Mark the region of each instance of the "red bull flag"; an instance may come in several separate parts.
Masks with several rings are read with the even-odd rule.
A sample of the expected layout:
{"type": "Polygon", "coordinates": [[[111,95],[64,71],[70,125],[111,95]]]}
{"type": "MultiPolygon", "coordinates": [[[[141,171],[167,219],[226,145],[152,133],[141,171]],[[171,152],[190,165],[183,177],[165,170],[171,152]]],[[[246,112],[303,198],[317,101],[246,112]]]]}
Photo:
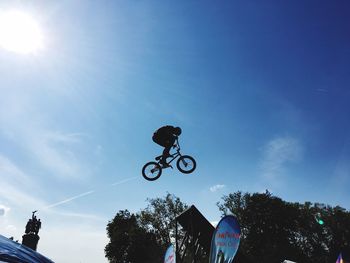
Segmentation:
{"type": "Polygon", "coordinates": [[[342,254],[340,253],[336,262],[337,263],[345,263],[345,262],[342,258],[342,254]]]}
{"type": "Polygon", "coordinates": [[[241,230],[237,220],[234,216],[228,215],[221,219],[216,228],[213,234],[211,243],[210,258],[210,263],[232,263],[238,249],[240,241],[241,230]]]}

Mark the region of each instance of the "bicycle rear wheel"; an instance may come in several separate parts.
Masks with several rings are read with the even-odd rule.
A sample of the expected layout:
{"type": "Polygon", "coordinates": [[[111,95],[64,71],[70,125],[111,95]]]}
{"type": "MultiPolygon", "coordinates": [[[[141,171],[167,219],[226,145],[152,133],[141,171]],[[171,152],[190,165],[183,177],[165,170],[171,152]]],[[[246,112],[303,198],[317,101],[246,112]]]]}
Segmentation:
{"type": "Polygon", "coordinates": [[[142,169],[142,174],[145,179],[149,181],[153,181],[158,179],[161,175],[162,173],[162,169],[160,165],[156,162],[149,162],[145,164],[142,169]]]}
{"type": "Polygon", "coordinates": [[[178,159],[176,164],[179,171],[186,174],[192,173],[196,168],[196,162],[194,158],[188,155],[183,155],[178,159]]]}

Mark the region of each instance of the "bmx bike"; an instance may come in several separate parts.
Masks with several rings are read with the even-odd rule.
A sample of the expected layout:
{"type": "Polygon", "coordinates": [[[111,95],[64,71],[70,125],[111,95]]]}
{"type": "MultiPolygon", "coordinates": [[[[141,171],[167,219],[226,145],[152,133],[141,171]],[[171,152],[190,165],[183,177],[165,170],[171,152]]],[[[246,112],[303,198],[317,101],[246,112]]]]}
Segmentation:
{"type": "Polygon", "coordinates": [[[176,138],[176,142],[174,146],[172,147],[176,149],[176,152],[168,157],[166,158],[171,158],[171,160],[170,161],[166,161],[167,166],[163,166],[160,162],[162,155],[156,157],[155,160],[157,161],[152,161],[145,164],[142,169],[142,174],[145,179],[149,181],[153,181],[158,179],[161,175],[162,174],[162,170],[166,168],[173,168],[170,164],[176,159],[177,159],[176,166],[179,171],[185,174],[188,174],[193,172],[196,168],[196,162],[194,158],[188,155],[182,155],[180,152],[180,146],[178,141],[176,138]]]}

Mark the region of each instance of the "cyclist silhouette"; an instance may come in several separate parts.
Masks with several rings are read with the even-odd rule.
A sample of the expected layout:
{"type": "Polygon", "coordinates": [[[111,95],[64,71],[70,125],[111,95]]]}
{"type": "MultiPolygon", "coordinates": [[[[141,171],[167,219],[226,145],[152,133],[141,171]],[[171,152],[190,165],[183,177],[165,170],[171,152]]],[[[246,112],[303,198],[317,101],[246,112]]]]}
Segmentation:
{"type": "Polygon", "coordinates": [[[169,167],[173,168],[170,164],[176,159],[176,167],[181,173],[185,174],[189,174],[193,172],[196,168],[196,162],[194,158],[189,155],[185,155],[181,154],[180,150],[180,146],[178,138],[182,131],[180,127],[176,127],[168,125],[162,127],[155,131],[152,138],[154,142],[163,147],[164,147],[163,154],[159,156],[155,157],[155,161],[148,162],[143,166],[142,171],[142,175],[146,180],[150,181],[154,181],[158,179],[161,175],[163,169],[169,167]],[[172,154],[170,154],[170,150],[172,146],[175,148],[172,154]],[[170,160],[166,159],[170,156],[170,160]]]}
{"type": "Polygon", "coordinates": [[[171,148],[174,144],[177,138],[181,133],[182,131],[180,127],[176,127],[168,125],[162,127],[155,131],[152,137],[152,140],[159,145],[163,147],[164,147],[162,158],[160,161],[163,167],[166,167],[167,165],[166,161],[167,157],[171,156],[170,154],[170,150],[171,148]]]}

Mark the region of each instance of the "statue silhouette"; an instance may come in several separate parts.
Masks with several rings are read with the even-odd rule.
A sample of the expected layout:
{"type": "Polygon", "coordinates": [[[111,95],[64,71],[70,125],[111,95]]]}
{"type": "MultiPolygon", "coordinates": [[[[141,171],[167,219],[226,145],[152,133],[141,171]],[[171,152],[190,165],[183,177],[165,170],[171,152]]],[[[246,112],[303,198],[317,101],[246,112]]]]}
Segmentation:
{"type": "Polygon", "coordinates": [[[38,234],[41,227],[41,220],[37,218],[35,214],[38,211],[36,210],[32,212],[32,218],[29,219],[25,227],[25,233],[22,237],[22,244],[33,249],[34,250],[36,250],[38,242],[40,238],[38,234]]]}

